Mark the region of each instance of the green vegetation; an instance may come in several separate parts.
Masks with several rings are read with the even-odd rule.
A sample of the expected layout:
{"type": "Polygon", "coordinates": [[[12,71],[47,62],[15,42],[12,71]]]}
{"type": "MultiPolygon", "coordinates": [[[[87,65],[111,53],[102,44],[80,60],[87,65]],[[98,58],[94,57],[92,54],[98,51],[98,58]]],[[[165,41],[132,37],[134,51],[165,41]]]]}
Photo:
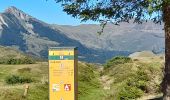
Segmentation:
{"type": "Polygon", "coordinates": [[[48,95],[48,84],[40,84],[32,86],[31,86],[28,92],[28,94],[25,98],[23,95],[24,91],[25,90],[19,87],[13,88],[11,87],[10,89],[9,87],[4,89],[1,89],[0,94],[0,100],[48,100],[49,96],[48,95]]]}
{"type": "Polygon", "coordinates": [[[2,65],[1,63],[0,68],[1,72],[0,73],[0,90],[1,88],[0,95],[0,100],[48,100],[48,63],[41,62],[41,63],[32,64],[16,65],[2,65]],[[25,84],[27,84],[29,85],[29,89],[28,94],[25,98],[24,95],[23,97],[25,84]]]}
{"type": "Polygon", "coordinates": [[[78,85],[79,85],[78,89],[79,97],[78,95],[79,99],[80,100],[103,100],[105,96],[104,91],[102,87],[102,85],[99,80],[99,71],[97,71],[97,68],[98,66],[91,64],[83,63],[79,63],[78,70],[78,85]]]}
{"type": "Polygon", "coordinates": [[[37,59],[38,61],[38,58],[35,58],[28,55],[26,55],[23,53],[22,53],[19,51],[11,48],[5,47],[0,46],[0,64],[8,64],[12,65],[19,64],[34,64],[37,59]]]}
{"type": "Polygon", "coordinates": [[[162,77],[162,72],[161,67],[162,67],[161,63],[156,62],[148,63],[143,63],[136,61],[137,62],[133,61],[130,58],[130,60],[123,62],[120,60],[121,63],[115,63],[115,61],[116,60],[111,60],[114,62],[109,62],[110,66],[111,67],[106,67],[103,71],[101,75],[105,75],[110,77],[109,81],[110,80],[113,80],[111,84],[110,85],[111,88],[108,96],[107,99],[114,100],[129,100],[138,98],[144,95],[145,94],[150,94],[155,93],[159,94],[160,92],[160,84],[162,77]],[[110,63],[114,63],[112,66],[110,63]]]}
{"type": "MultiPolygon", "coordinates": [[[[44,100],[48,100],[48,63],[44,62],[46,63],[41,62],[43,63],[30,64],[24,65],[0,65],[0,71],[1,69],[0,78],[0,89],[2,90],[0,93],[0,95],[4,95],[2,94],[5,93],[5,96],[0,96],[0,100],[44,100]],[[25,97],[23,97],[25,83],[29,84],[30,88],[29,89],[28,95],[25,97]],[[30,84],[29,81],[25,81],[25,79],[23,83],[23,78],[28,78],[32,80],[30,84]],[[11,74],[12,72],[12,76],[11,74]]],[[[104,89],[103,91],[102,85],[99,79],[100,72],[98,70],[98,66],[97,66],[93,64],[83,63],[79,63],[78,69],[79,67],[78,74],[78,83],[79,85],[78,90],[79,100],[88,100],[88,99],[92,100],[96,99],[99,100],[103,100],[105,96],[104,89]]]]}
{"type": "Polygon", "coordinates": [[[22,83],[20,84],[25,83],[30,83],[34,81],[31,79],[32,78],[20,76],[14,75],[10,76],[8,76],[5,81],[6,81],[7,84],[13,84],[22,83]]]}
{"type": "Polygon", "coordinates": [[[122,64],[132,62],[131,58],[122,56],[118,56],[116,57],[115,57],[110,60],[108,60],[104,66],[104,68],[108,68],[115,65],[120,64],[122,64]]]}
{"type": "Polygon", "coordinates": [[[48,100],[49,99],[48,88],[48,84],[47,83],[43,84],[35,85],[35,87],[31,87],[29,91],[28,96],[24,99],[29,100],[48,100]]]}
{"type": "MultiPolygon", "coordinates": [[[[110,60],[103,66],[99,65],[80,62],[78,64],[78,99],[81,100],[130,100],[142,97],[146,94],[160,94],[160,83],[162,79],[162,62],[161,64],[162,59],[159,57],[160,59],[156,58],[157,60],[151,58],[150,61],[146,62],[141,61],[143,58],[139,60],[135,60],[128,57],[115,57],[110,60]]],[[[16,65],[0,64],[0,90],[1,88],[0,95],[0,100],[48,100],[48,62],[38,62],[35,64],[27,64],[19,65],[21,64],[16,65]],[[29,89],[27,97],[23,97],[25,83],[29,85],[29,89]]],[[[149,60],[149,58],[146,59],[149,60]]]]}
{"type": "Polygon", "coordinates": [[[8,57],[10,58],[5,58],[1,60],[0,59],[0,64],[9,64],[13,65],[18,64],[33,64],[36,62],[34,60],[28,57],[18,58],[12,58],[8,57]]]}

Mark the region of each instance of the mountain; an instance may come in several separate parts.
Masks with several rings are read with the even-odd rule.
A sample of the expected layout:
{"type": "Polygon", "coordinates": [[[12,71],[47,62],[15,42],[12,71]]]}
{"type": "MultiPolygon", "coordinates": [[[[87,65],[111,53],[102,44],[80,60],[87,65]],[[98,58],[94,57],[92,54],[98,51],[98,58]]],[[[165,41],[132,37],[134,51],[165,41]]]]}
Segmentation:
{"type": "Polygon", "coordinates": [[[0,14],[0,45],[5,46],[9,46],[20,50],[26,53],[37,56],[47,58],[48,54],[47,52],[49,47],[58,46],[77,46],[79,51],[79,59],[89,62],[93,62],[102,63],[113,56],[120,55],[124,55],[126,56],[133,52],[147,50],[154,51],[155,53],[159,53],[164,51],[164,38],[162,28],[162,26],[153,24],[152,22],[144,23],[141,25],[131,23],[133,22],[127,23],[123,23],[119,26],[117,26],[110,24],[107,25],[104,30],[104,33],[100,36],[96,34],[99,29],[100,31],[100,25],[95,25],[91,24],[87,25],[72,26],[64,25],[55,25],[46,23],[35,18],[14,7],[10,7],[0,14]]]}
{"type": "Polygon", "coordinates": [[[69,37],[58,29],[53,29],[53,25],[48,24],[33,17],[14,7],[10,7],[2,13],[0,15],[0,45],[5,46],[10,46],[20,50],[29,54],[35,55],[41,57],[45,57],[46,59],[48,54],[47,51],[49,47],[58,46],[77,46],[79,50],[79,58],[80,60],[84,60],[88,62],[103,62],[107,59],[115,55],[128,55],[129,53],[130,52],[122,51],[112,51],[96,50],[92,48],[89,48],[83,45],[78,41],[69,37]]]}
{"type": "Polygon", "coordinates": [[[131,20],[130,23],[120,23],[120,25],[107,24],[104,30],[104,34],[103,32],[100,36],[96,34],[101,28],[99,25],[93,25],[91,24],[87,25],[71,26],[67,26],[55,25],[54,29],[59,29],[69,37],[73,39],[78,41],[87,47],[90,48],[98,49],[107,50],[126,51],[133,52],[146,50],[153,51],[156,53],[164,52],[164,42],[163,25],[157,24],[152,23],[151,21],[145,22],[142,24],[133,23],[131,20]]]}

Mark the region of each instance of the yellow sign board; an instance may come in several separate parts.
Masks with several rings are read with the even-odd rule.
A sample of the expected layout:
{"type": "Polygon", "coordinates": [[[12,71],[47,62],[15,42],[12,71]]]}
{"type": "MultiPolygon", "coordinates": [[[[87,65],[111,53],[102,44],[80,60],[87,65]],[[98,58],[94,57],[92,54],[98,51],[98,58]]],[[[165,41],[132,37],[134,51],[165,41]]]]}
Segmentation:
{"type": "Polygon", "coordinates": [[[78,88],[77,83],[77,48],[71,47],[54,47],[49,49],[49,99],[52,100],[77,100],[77,94],[78,88]]]}

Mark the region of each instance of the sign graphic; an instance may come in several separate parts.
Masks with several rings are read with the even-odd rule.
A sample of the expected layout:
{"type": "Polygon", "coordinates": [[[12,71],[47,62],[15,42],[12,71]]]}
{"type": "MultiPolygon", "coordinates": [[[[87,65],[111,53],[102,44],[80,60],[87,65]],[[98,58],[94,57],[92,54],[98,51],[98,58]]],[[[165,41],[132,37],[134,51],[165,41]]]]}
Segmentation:
{"type": "Polygon", "coordinates": [[[53,84],[53,89],[52,87],[53,91],[54,92],[60,91],[60,85],[58,84],[53,84]]]}
{"type": "Polygon", "coordinates": [[[71,91],[71,84],[64,84],[64,90],[67,91],[71,91]]]}
{"type": "Polygon", "coordinates": [[[49,49],[49,84],[49,100],[77,100],[78,89],[76,88],[78,87],[77,82],[77,48],[71,47],[54,47],[49,49]]]}

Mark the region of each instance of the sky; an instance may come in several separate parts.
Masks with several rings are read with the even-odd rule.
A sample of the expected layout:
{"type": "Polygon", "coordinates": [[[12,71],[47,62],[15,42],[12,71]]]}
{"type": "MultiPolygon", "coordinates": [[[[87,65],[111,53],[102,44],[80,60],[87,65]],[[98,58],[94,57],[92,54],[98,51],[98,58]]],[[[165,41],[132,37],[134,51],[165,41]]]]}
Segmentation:
{"type": "Polygon", "coordinates": [[[74,18],[62,11],[62,8],[60,4],[56,4],[55,1],[56,0],[0,0],[0,12],[4,12],[4,10],[11,6],[15,6],[17,8],[34,17],[47,23],[53,24],[64,25],[72,25],[89,24],[96,24],[97,22],[90,21],[86,22],[81,22],[81,20],[77,19],[74,18]]]}

